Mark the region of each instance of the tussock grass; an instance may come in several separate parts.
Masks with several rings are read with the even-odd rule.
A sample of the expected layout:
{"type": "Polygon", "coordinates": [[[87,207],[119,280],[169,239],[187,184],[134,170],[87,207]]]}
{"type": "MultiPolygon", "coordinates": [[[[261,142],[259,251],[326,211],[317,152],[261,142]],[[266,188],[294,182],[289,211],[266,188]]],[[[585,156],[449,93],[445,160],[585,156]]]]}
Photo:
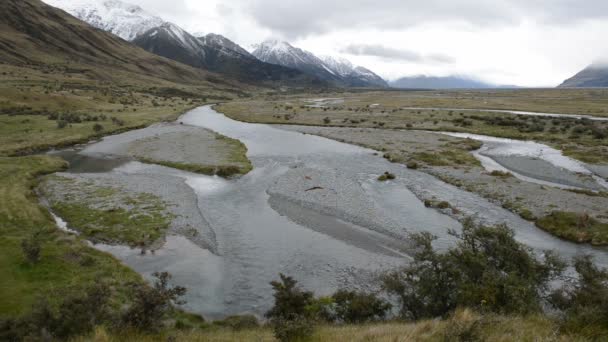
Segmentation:
{"type": "Polygon", "coordinates": [[[127,283],[133,281],[143,281],[139,275],[122,264],[111,256],[89,247],[82,239],[63,233],[57,229],[48,211],[41,207],[32,189],[36,186],[40,175],[58,171],[65,167],[65,162],[60,159],[47,156],[32,156],[13,158],[0,157],[0,275],[0,317],[15,317],[29,311],[37,296],[44,296],[51,301],[56,300],[57,290],[72,286],[89,284],[101,279],[108,281],[115,289],[113,295],[118,303],[125,294],[120,289],[127,283]],[[41,231],[42,249],[40,261],[33,265],[26,262],[20,246],[22,240],[31,235],[35,231],[41,231]]]}
{"type": "MultiPolygon", "coordinates": [[[[399,341],[444,341],[471,340],[508,342],[515,341],[586,341],[582,338],[574,335],[560,335],[558,325],[553,321],[543,316],[537,315],[518,317],[494,316],[496,315],[483,316],[466,309],[456,311],[452,317],[442,320],[426,320],[414,323],[396,322],[356,325],[332,326],[323,325],[317,328],[314,334],[308,341],[362,342],[367,341],[390,342],[399,341]]],[[[165,341],[171,337],[178,341],[215,341],[219,342],[238,341],[276,341],[270,327],[262,327],[254,329],[237,331],[228,329],[210,328],[187,331],[166,331],[157,335],[146,335],[134,333],[115,335],[100,327],[90,336],[74,339],[73,342],[90,341],[103,342],[126,341],[137,341],[148,342],[165,341]]]]}
{"type": "Polygon", "coordinates": [[[600,222],[585,213],[579,213],[555,211],[549,215],[539,219],[535,222],[538,227],[562,238],[579,243],[590,243],[594,245],[608,245],[608,224],[600,222]]]}

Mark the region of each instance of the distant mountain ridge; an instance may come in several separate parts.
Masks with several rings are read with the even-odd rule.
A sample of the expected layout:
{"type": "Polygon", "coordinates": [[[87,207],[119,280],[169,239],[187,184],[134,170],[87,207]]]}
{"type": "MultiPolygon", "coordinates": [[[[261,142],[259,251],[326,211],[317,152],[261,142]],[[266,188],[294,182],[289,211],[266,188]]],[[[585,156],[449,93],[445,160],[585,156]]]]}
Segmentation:
{"type": "Polygon", "coordinates": [[[348,60],[329,57],[319,58],[310,52],[293,46],[286,42],[278,40],[268,40],[256,46],[252,54],[262,61],[296,69],[324,80],[335,86],[356,87],[388,87],[388,84],[380,77],[371,71],[362,67],[354,67],[348,60]]]}
{"type": "Polygon", "coordinates": [[[168,22],[147,12],[138,6],[133,5],[117,0],[44,0],[50,5],[60,8],[95,27],[115,34],[124,39],[129,41],[150,52],[194,67],[224,74],[244,82],[263,83],[269,82],[297,86],[325,85],[326,84],[297,70],[262,62],[254,57],[237,44],[220,35],[210,34],[197,38],[173,23],[168,22]]]}
{"type": "Polygon", "coordinates": [[[562,88],[591,87],[608,87],[608,63],[593,63],[572,77],[564,81],[559,87],[562,88]]]}
{"type": "Polygon", "coordinates": [[[469,79],[464,77],[454,76],[437,77],[431,76],[414,76],[410,77],[404,77],[389,83],[391,87],[405,89],[464,89],[487,88],[498,88],[503,86],[494,85],[480,81],[469,79]]]}

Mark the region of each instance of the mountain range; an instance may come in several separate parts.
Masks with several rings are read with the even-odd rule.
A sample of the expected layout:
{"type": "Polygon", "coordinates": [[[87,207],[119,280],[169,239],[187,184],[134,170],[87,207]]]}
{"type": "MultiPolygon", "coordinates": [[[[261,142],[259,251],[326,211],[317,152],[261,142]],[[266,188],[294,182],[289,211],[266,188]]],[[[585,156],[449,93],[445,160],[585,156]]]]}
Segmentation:
{"type": "Polygon", "coordinates": [[[284,66],[300,70],[336,86],[359,87],[388,87],[388,84],[380,77],[371,71],[362,67],[354,67],[348,60],[326,56],[320,58],[308,51],[293,46],[287,42],[278,40],[267,40],[261,44],[257,45],[252,53],[252,55],[265,62],[284,66]]]}
{"type": "Polygon", "coordinates": [[[572,77],[563,82],[559,87],[562,88],[589,87],[608,87],[608,63],[593,63],[572,77]]]}
{"type": "MultiPolygon", "coordinates": [[[[217,78],[205,70],[190,67],[148,52],[114,35],[95,28],[62,11],[36,0],[1,0],[0,5],[3,20],[0,24],[0,61],[4,64],[32,68],[50,73],[59,72],[67,75],[76,74],[80,77],[102,81],[126,80],[162,83],[163,80],[186,84],[203,84],[210,80],[214,83],[217,78]]],[[[229,84],[229,80],[221,83],[229,84]]]]}
{"type": "Polygon", "coordinates": [[[390,83],[391,87],[405,89],[467,89],[490,88],[502,87],[464,77],[456,76],[435,77],[433,76],[413,76],[411,77],[404,77],[391,82],[390,83]]]}
{"type": "MultiPolygon", "coordinates": [[[[289,55],[293,54],[296,60],[289,60],[285,54],[277,54],[274,59],[270,55],[256,54],[257,50],[252,54],[227,38],[213,33],[196,37],[175,24],[167,22],[137,6],[128,4],[118,0],[43,0],[49,4],[62,9],[95,27],[112,33],[150,52],[199,68],[228,75],[241,81],[256,83],[269,82],[292,85],[309,86],[370,87],[387,87],[386,82],[369,70],[361,67],[355,67],[347,61],[337,59],[328,63],[308,52],[294,48],[287,43],[289,55]],[[296,62],[304,56],[307,62],[296,62]]],[[[269,45],[264,42],[261,47],[269,45]]]]}

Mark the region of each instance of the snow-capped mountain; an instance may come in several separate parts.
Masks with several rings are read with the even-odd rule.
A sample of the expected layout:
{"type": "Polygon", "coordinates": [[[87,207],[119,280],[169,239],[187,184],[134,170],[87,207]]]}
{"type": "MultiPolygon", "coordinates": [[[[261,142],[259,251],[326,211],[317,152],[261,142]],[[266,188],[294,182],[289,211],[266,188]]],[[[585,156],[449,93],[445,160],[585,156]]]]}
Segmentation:
{"type": "Polygon", "coordinates": [[[137,36],[132,42],[144,49],[155,54],[181,62],[195,67],[204,68],[206,67],[205,59],[206,55],[205,49],[202,43],[196,38],[176,25],[167,22],[151,29],[137,36]]]}
{"type": "Polygon", "coordinates": [[[333,71],[338,74],[342,76],[346,76],[350,74],[354,71],[355,67],[351,62],[344,58],[340,57],[335,57],[327,55],[324,55],[319,57],[326,65],[328,67],[333,71]]]}
{"type": "Polygon", "coordinates": [[[110,32],[128,41],[131,41],[141,34],[153,28],[163,24],[164,20],[147,12],[138,6],[125,3],[118,0],[42,0],[47,4],[59,8],[99,29],[110,32]]]}
{"type": "Polygon", "coordinates": [[[239,56],[244,58],[257,59],[246,50],[237,44],[225,37],[218,34],[210,33],[205,35],[195,35],[202,44],[211,48],[216,49],[220,51],[224,54],[235,56],[239,56]]]}
{"type": "Polygon", "coordinates": [[[380,87],[388,87],[387,82],[369,69],[359,66],[355,66],[348,60],[341,57],[325,56],[321,56],[321,58],[326,65],[328,67],[333,71],[338,74],[346,80],[348,85],[356,87],[367,87],[371,86],[380,87]]]}
{"type": "Polygon", "coordinates": [[[268,40],[256,46],[252,54],[260,60],[269,63],[297,69],[307,74],[312,75],[335,85],[342,85],[342,77],[333,71],[320,59],[310,52],[294,47],[287,42],[276,40],[268,40]]]}
{"type": "Polygon", "coordinates": [[[337,86],[358,87],[387,87],[386,82],[381,78],[369,70],[361,67],[354,67],[347,59],[329,57],[319,58],[310,52],[295,47],[286,42],[277,40],[267,40],[261,44],[257,45],[252,53],[256,57],[265,62],[284,66],[297,69],[305,73],[319,78],[337,86]]]}
{"type": "Polygon", "coordinates": [[[262,62],[254,57],[237,44],[220,35],[212,34],[203,35],[198,38],[179,27],[147,12],[140,7],[117,0],[44,0],[49,4],[65,11],[97,28],[111,32],[131,42],[152,53],[196,67],[228,75],[243,81],[254,82],[274,82],[279,81],[283,84],[311,86],[315,84],[315,79],[308,76],[297,70],[262,62]]]}

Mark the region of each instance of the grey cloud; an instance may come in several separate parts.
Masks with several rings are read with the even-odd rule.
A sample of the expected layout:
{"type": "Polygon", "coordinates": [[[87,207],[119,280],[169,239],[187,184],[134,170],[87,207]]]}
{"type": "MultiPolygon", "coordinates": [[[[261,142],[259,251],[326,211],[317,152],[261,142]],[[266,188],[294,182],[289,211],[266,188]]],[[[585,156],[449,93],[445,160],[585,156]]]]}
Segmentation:
{"type": "Polygon", "coordinates": [[[453,63],[454,59],[449,56],[441,54],[422,55],[413,51],[388,47],[376,44],[351,44],[342,49],[341,52],[353,55],[364,56],[372,56],[390,60],[393,60],[409,62],[423,62],[446,63],[453,63]]]}
{"type": "Polygon", "coordinates": [[[240,0],[244,10],[261,25],[289,39],[294,39],[344,28],[402,29],[423,23],[434,22],[458,21],[481,27],[501,25],[516,25],[525,19],[540,23],[558,23],[562,25],[588,19],[608,18],[608,1],[600,0],[475,0],[336,0],[329,1],[325,0],[292,1],[286,0],[240,0]]]}
{"type": "Polygon", "coordinates": [[[341,52],[350,54],[354,55],[365,56],[372,56],[384,58],[389,59],[395,59],[415,62],[420,61],[423,59],[421,55],[411,51],[398,49],[387,47],[381,45],[367,44],[352,44],[342,49],[341,52]]]}

